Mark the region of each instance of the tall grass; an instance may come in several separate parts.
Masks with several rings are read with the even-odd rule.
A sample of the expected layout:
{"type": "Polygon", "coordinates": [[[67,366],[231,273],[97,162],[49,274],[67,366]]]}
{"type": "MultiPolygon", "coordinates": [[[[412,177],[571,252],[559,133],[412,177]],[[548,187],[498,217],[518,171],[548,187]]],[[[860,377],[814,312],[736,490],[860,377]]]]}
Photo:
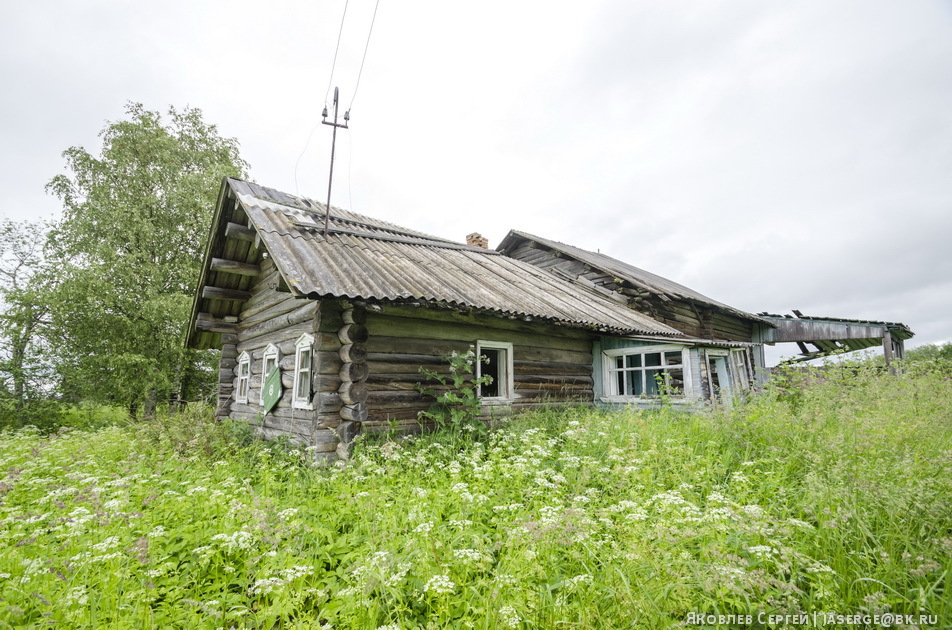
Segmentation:
{"type": "Polygon", "coordinates": [[[940,626],[952,624],[952,384],[947,373],[926,369],[895,378],[871,368],[844,367],[777,382],[746,404],[704,415],[683,415],[672,411],[600,413],[590,409],[555,409],[518,418],[485,437],[445,433],[358,446],[349,465],[314,469],[303,451],[252,441],[243,429],[195,412],[146,425],[42,435],[30,429],[2,435],[0,450],[0,627],[419,628],[659,628],[683,625],[689,614],[884,613],[933,616],[940,626]]]}

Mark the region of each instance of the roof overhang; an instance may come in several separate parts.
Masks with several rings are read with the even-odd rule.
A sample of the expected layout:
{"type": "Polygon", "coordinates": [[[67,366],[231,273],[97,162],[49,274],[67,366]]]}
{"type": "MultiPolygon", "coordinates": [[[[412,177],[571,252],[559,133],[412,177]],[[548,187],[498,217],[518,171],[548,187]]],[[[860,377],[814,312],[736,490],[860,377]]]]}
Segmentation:
{"type": "Polygon", "coordinates": [[[769,344],[790,342],[797,343],[802,352],[793,361],[805,361],[826,356],[881,346],[887,338],[903,341],[913,337],[915,333],[904,323],[824,317],[813,317],[805,316],[795,310],[793,315],[784,315],[761,313],[760,317],[772,323],[774,327],[762,329],[759,333],[759,341],[769,344]],[[810,349],[807,344],[811,345],[816,349],[810,349]]]}

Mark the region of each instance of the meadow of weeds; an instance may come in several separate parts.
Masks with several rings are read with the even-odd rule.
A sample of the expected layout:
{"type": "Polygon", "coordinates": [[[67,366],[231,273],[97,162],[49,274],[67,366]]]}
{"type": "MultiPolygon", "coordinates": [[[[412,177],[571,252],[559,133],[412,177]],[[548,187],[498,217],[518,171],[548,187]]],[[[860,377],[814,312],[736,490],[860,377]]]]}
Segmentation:
{"type": "Polygon", "coordinates": [[[590,409],[555,409],[518,418],[487,435],[453,431],[358,446],[349,464],[314,470],[305,452],[252,440],[238,426],[215,423],[198,410],[152,423],[44,434],[28,429],[0,435],[0,627],[127,628],[660,628],[686,625],[691,614],[900,614],[898,626],[949,627],[952,622],[952,382],[949,371],[927,366],[896,378],[872,368],[847,366],[774,384],[744,404],[693,416],[670,411],[601,413],[590,409]]]}

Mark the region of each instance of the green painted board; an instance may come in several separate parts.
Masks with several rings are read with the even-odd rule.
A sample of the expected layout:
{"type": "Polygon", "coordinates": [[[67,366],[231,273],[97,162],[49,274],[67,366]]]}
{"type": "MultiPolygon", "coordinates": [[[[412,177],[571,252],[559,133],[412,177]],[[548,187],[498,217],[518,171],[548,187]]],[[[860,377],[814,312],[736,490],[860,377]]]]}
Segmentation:
{"type": "Polygon", "coordinates": [[[265,380],[263,387],[264,387],[263,403],[264,413],[270,412],[275,406],[282,396],[282,389],[280,369],[274,366],[265,380]]]}

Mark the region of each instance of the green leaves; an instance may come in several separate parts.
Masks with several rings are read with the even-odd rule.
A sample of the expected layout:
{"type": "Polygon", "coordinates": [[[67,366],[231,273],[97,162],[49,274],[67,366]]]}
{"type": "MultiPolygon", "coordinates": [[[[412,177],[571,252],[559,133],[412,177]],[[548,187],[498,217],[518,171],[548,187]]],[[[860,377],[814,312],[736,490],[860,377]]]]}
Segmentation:
{"type": "MultiPolygon", "coordinates": [[[[126,120],[110,123],[100,134],[102,146],[98,157],[80,146],[64,151],[68,173],[55,176],[46,188],[63,202],[64,214],[47,241],[47,252],[57,271],[42,298],[50,314],[49,337],[56,347],[53,356],[64,393],[74,398],[117,403],[133,410],[139,403],[165,397],[175,392],[197,357],[181,348],[184,328],[199,273],[206,235],[222,177],[243,176],[247,165],[239,156],[237,140],[221,137],[215,126],[205,123],[199,110],[169,108],[167,121],[159,112],[146,110],[141,104],[129,103],[126,120]]],[[[191,375],[205,375],[207,371],[191,369],[191,375]]]]}
{"type": "Polygon", "coordinates": [[[486,358],[481,356],[477,358],[474,345],[465,353],[454,352],[443,358],[449,365],[449,374],[447,375],[421,368],[419,372],[429,380],[439,383],[439,389],[421,384],[417,385],[417,390],[426,395],[435,396],[437,403],[425,412],[420,412],[420,418],[434,421],[438,427],[458,432],[463,429],[471,431],[485,432],[486,426],[478,420],[481,413],[481,405],[477,395],[479,386],[489,384],[492,380],[490,376],[472,377],[477,360],[485,362],[486,358]]]}

